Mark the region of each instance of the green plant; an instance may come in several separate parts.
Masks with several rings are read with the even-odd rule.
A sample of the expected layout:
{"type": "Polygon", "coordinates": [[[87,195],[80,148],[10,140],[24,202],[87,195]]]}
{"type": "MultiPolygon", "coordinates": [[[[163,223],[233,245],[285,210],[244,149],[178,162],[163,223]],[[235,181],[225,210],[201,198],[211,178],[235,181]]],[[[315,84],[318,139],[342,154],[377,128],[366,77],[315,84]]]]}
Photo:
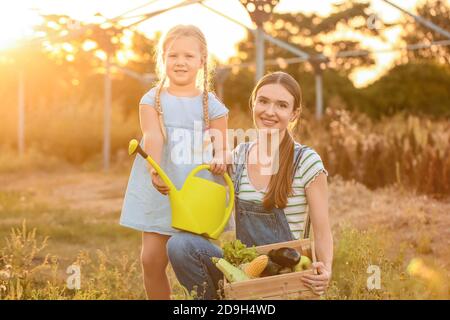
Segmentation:
{"type": "Polygon", "coordinates": [[[45,271],[49,269],[50,265],[48,260],[49,256],[39,256],[47,244],[47,237],[40,242],[36,239],[36,229],[27,230],[25,219],[22,224],[22,228],[13,228],[9,236],[5,240],[7,245],[1,249],[0,266],[0,273],[2,276],[0,283],[2,290],[0,290],[0,298],[11,299],[25,299],[29,298],[29,291],[33,281],[37,283],[42,283],[41,275],[45,271]]]}
{"type": "Polygon", "coordinates": [[[246,273],[233,265],[226,260],[222,258],[211,257],[212,261],[215,265],[225,276],[228,281],[233,282],[238,282],[246,280],[249,280],[250,278],[246,273]]]}
{"type": "Polygon", "coordinates": [[[235,240],[225,241],[222,246],[223,250],[224,259],[236,267],[244,263],[250,262],[254,259],[259,255],[256,250],[254,245],[250,249],[238,239],[235,240]]]}

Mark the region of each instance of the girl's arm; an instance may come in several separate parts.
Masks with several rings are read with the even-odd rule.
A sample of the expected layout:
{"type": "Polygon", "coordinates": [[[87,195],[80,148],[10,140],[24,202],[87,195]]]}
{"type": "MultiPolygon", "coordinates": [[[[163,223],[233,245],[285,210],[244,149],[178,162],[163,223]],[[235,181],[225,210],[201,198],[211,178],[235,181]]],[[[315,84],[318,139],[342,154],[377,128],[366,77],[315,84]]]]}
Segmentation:
{"type": "MultiPolygon", "coordinates": [[[[151,157],[159,164],[160,164],[164,140],[161,130],[157,112],[156,109],[148,105],[142,105],[142,103],[139,107],[139,111],[140,125],[143,136],[144,144],[143,148],[146,153],[151,157]]],[[[154,171],[152,167],[148,163],[149,169],[152,173],[152,181],[154,185],[161,193],[166,194],[169,190],[167,186],[161,179],[154,171]]]]}
{"type": "Polygon", "coordinates": [[[210,122],[211,129],[210,133],[213,138],[214,158],[211,164],[211,169],[212,173],[222,175],[226,170],[226,164],[231,162],[230,161],[231,154],[228,150],[227,129],[228,117],[226,114],[225,116],[215,119],[210,122]]]}

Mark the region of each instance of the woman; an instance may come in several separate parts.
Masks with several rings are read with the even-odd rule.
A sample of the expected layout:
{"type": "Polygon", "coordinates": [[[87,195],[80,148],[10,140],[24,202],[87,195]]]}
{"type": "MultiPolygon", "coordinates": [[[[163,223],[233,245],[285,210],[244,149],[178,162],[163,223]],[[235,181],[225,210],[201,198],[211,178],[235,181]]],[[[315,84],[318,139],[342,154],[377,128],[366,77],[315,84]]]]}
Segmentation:
{"type": "MultiPolygon", "coordinates": [[[[333,244],[328,215],[327,174],[319,155],[312,149],[294,141],[288,127],[296,122],[301,112],[301,89],[297,82],[289,75],[283,72],[277,72],[264,76],[254,88],[250,101],[254,123],[257,130],[257,141],[239,144],[233,152],[231,172],[235,187],[236,201],[235,205],[236,237],[248,246],[280,242],[309,237],[308,211],[314,234],[317,262],[312,265],[317,274],[304,276],[302,281],[315,292],[320,295],[324,293],[331,278],[332,266],[333,244]],[[267,150],[277,150],[267,155],[267,150]]],[[[203,237],[188,233],[180,233],[171,237],[167,244],[168,256],[179,282],[190,291],[197,287],[199,298],[210,299],[217,298],[218,282],[224,275],[215,267],[210,258],[223,256],[222,250],[203,237]]]]}

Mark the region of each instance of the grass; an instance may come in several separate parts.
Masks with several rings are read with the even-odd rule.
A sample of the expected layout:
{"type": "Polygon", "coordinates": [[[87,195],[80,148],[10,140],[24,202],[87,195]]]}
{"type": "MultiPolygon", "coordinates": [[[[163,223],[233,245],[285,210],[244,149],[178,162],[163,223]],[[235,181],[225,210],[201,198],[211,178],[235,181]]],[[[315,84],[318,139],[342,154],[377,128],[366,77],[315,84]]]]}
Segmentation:
{"type": "MultiPolygon", "coordinates": [[[[140,280],[140,266],[138,262],[140,239],[139,234],[118,225],[118,213],[110,213],[97,216],[95,212],[89,212],[64,208],[52,208],[45,204],[34,201],[30,195],[14,192],[0,192],[0,218],[2,222],[0,232],[2,260],[0,270],[7,265],[12,265],[17,283],[10,283],[10,288],[17,286],[19,282],[23,282],[24,289],[22,298],[28,299],[39,298],[51,298],[55,295],[60,298],[131,299],[143,299],[145,295],[140,280]],[[83,271],[83,285],[85,289],[75,293],[65,288],[64,281],[67,276],[64,271],[73,263],[79,264],[83,271]],[[46,270],[44,284],[41,280],[35,281],[30,268],[37,266],[46,270]],[[11,263],[6,257],[12,257],[22,261],[21,248],[29,251],[31,263],[11,263]],[[32,285],[33,289],[26,290],[29,281],[32,285]],[[7,243],[16,243],[14,247],[7,247],[7,243]],[[24,279],[22,274],[30,274],[30,278],[24,279]],[[28,226],[39,232],[28,230],[28,226]]],[[[18,298],[17,292],[10,295],[2,298],[18,298]]]]}
{"type": "Polygon", "coordinates": [[[338,241],[335,252],[332,284],[325,297],[329,299],[448,299],[450,295],[448,284],[448,278],[444,270],[440,270],[430,262],[422,264],[422,269],[411,273],[410,266],[415,260],[408,262],[404,256],[404,251],[407,247],[405,243],[399,244],[394,254],[388,254],[389,248],[394,242],[384,230],[378,229],[373,229],[366,231],[357,230],[347,226],[339,230],[338,241]],[[375,274],[374,268],[378,269],[380,277],[380,286],[376,288],[376,282],[371,281],[368,277],[375,274]],[[428,271],[433,273],[432,277],[423,276],[428,271]],[[375,284],[371,286],[367,284],[375,284]]]}
{"type": "MultiPolygon", "coordinates": [[[[139,260],[140,233],[118,226],[119,212],[99,214],[95,212],[54,207],[35,199],[28,193],[1,191],[0,196],[0,218],[2,222],[0,229],[0,299],[145,299],[139,260]],[[66,269],[73,264],[81,267],[81,290],[69,290],[66,285],[66,269]]],[[[406,244],[399,244],[398,249],[392,253],[390,233],[374,229],[360,231],[349,225],[343,225],[334,230],[336,247],[332,282],[325,299],[446,299],[450,297],[444,271],[435,266],[432,261],[417,259],[410,263],[405,257],[401,248],[406,249],[406,244]],[[368,268],[371,264],[378,266],[381,272],[381,288],[373,290],[367,289],[368,268]]],[[[180,286],[169,267],[168,271],[174,299],[192,299],[193,295],[180,286]]]]}
{"type": "MultiPolygon", "coordinates": [[[[48,205],[41,202],[35,202],[32,196],[26,193],[8,192],[0,192],[0,219],[2,219],[2,227],[0,231],[0,237],[4,238],[7,234],[8,230],[21,224],[21,221],[27,221],[32,222],[33,227],[38,229],[41,234],[49,235],[53,243],[50,248],[59,251],[64,252],[64,248],[59,248],[60,244],[64,246],[68,244],[76,246],[87,245],[92,242],[107,245],[113,240],[119,238],[126,240],[131,240],[135,234],[131,231],[120,227],[117,222],[118,217],[118,213],[105,213],[94,215],[94,213],[81,210],[76,211],[65,208],[53,208],[48,205]]],[[[118,242],[119,247],[122,243],[121,249],[125,249],[128,243],[124,242],[118,242]]]]}
{"type": "MultiPolygon", "coordinates": [[[[70,104],[57,106],[36,104],[27,111],[27,120],[25,128],[25,154],[20,158],[16,158],[15,146],[17,146],[17,110],[5,104],[0,104],[0,116],[6,124],[0,127],[0,172],[9,172],[23,170],[43,169],[51,171],[62,166],[81,165],[89,167],[101,165],[101,160],[103,136],[103,106],[93,102],[70,104]]],[[[133,112],[134,117],[127,116],[127,107],[116,104],[112,105],[111,125],[111,157],[113,161],[120,162],[127,157],[125,149],[130,139],[141,136],[137,113],[133,112]]]]}

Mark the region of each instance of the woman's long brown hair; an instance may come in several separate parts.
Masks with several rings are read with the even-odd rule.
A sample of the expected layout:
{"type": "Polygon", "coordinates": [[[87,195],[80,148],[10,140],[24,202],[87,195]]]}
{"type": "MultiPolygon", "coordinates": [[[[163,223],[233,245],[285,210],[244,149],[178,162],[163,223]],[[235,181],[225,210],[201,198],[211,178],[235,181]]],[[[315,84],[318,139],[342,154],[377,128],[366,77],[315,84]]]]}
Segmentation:
{"type": "MultiPolygon", "coordinates": [[[[268,187],[268,189],[263,199],[263,204],[266,209],[281,208],[285,208],[288,201],[288,196],[292,194],[292,181],[294,161],[294,139],[287,128],[283,139],[280,144],[278,157],[279,161],[279,171],[271,177],[268,187]]],[[[262,86],[270,84],[280,84],[293,96],[294,100],[293,111],[298,110],[298,116],[301,112],[301,102],[302,98],[301,93],[301,89],[298,83],[293,77],[286,73],[282,72],[273,72],[275,73],[268,74],[261,78],[255,87],[250,98],[250,107],[253,108],[258,91],[262,86]]]]}

